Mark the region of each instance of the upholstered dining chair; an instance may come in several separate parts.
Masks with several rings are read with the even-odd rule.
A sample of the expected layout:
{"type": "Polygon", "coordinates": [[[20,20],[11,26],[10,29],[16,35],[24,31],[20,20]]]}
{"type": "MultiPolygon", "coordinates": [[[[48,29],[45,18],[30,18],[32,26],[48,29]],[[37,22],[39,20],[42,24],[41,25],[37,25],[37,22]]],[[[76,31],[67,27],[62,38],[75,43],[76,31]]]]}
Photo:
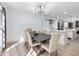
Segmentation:
{"type": "Polygon", "coordinates": [[[59,38],[60,38],[60,33],[52,33],[51,38],[49,41],[50,42],[44,43],[43,44],[42,42],[41,47],[46,50],[49,54],[50,56],[52,52],[53,53],[55,51],[57,51],[59,38]]]}
{"type": "Polygon", "coordinates": [[[40,43],[36,41],[33,41],[32,38],[30,31],[31,33],[32,31],[33,30],[28,28],[26,32],[28,42],[31,48],[32,47],[40,45],[40,43]]]}

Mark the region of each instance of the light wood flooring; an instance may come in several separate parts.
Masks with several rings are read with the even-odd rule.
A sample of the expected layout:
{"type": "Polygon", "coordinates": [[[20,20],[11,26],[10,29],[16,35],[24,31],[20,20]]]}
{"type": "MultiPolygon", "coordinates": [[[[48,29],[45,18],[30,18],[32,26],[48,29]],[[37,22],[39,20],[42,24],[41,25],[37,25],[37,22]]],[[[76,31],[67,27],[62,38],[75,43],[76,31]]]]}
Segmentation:
{"type": "MultiPolygon", "coordinates": [[[[79,39],[74,39],[76,40],[69,40],[69,43],[66,45],[65,46],[59,45],[57,52],[57,55],[60,56],[79,56],[79,39]]],[[[22,42],[17,45],[15,46],[12,46],[16,44],[14,43],[7,44],[7,49],[4,51],[3,51],[1,55],[4,56],[26,56],[28,53],[30,49],[26,46],[25,47],[25,42],[22,42]]],[[[49,55],[45,50],[44,53],[43,53],[38,56],[48,56],[49,55]]],[[[27,44],[26,43],[26,45],[27,45],[27,44]]],[[[53,56],[53,55],[52,54],[52,56],[53,56]]]]}
{"type": "Polygon", "coordinates": [[[61,56],[79,56],[79,39],[74,39],[76,40],[69,40],[69,44],[68,44],[64,46],[60,45],[57,51],[58,55],[61,56]]]}
{"type": "Polygon", "coordinates": [[[8,43],[7,45],[7,48],[2,52],[1,56],[26,56],[29,51],[29,49],[25,46],[25,42],[17,43],[19,42],[15,43],[16,42],[12,43],[8,43]]]}

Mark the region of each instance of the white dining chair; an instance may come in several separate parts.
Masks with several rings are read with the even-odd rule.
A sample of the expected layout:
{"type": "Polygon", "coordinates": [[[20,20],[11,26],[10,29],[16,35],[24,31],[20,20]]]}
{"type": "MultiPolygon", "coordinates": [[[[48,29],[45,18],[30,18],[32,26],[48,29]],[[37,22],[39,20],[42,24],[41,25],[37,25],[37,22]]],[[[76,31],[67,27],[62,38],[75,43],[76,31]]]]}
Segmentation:
{"type": "Polygon", "coordinates": [[[40,45],[40,43],[36,41],[33,41],[31,35],[30,31],[31,33],[32,30],[31,29],[27,29],[26,33],[27,35],[28,42],[31,48],[32,47],[40,45]]]}
{"type": "Polygon", "coordinates": [[[58,42],[60,38],[60,33],[53,33],[51,36],[51,40],[50,38],[49,42],[43,43],[42,42],[41,47],[45,49],[49,54],[50,56],[51,54],[52,53],[57,50],[58,46],[58,42]]]}

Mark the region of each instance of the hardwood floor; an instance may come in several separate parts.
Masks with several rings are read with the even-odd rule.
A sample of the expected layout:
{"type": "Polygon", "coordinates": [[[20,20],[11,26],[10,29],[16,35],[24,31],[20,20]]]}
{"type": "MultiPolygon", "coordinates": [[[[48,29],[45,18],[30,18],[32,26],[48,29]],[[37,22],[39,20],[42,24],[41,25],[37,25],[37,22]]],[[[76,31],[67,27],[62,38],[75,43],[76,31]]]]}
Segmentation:
{"type": "MultiPolygon", "coordinates": [[[[79,56],[79,39],[74,39],[76,40],[69,40],[69,43],[67,45],[63,46],[64,45],[59,45],[57,52],[57,55],[60,56],[79,56]]],[[[26,47],[24,42],[20,42],[22,43],[17,44],[19,43],[14,43],[8,44],[7,48],[2,54],[2,56],[26,56],[28,53],[30,49],[29,49],[26,47]],[[11,46],[11,44],[12,44],[12,45],[11,46]]],[[[40,56],[49,56],[48,52],[44,51],[45,52],[39,55],[40,56]]],[[[52,54],[52,56],[56,56],[54,55],[52,54]]],[[[27,45],[27,44],[26,43],[26,45],[27,45]]],[[[55,52],[54,51],[54,53],[55,53],[55,52]]]]}
{"type": "MultiPolygon", "coordinates": [[[[79,39],[74,39],[76,40],[69,40],[69,43],[67,45],[63,46],[64,45],[59,45],[57,52],[57,56],[79,56],[79,39]]],[[[48,53],[46,51],[42,54],[40,55],[42,56],[48,56],[48,53]]],[[[52,54],[52,56],[56,56],[54,55],[52,54]]]]}
{"type": "Polygon", "coordinates": [[[69,40],[69,43],[66,45],[65,46],[59,45],[59,47],[57,51],[57,54],[60,56],[79,56],[79,39],[74,39],[76,40],[69,40]]]}
{"type": "MultiPolygon", "coordinates": [[[[69,40],[69,43],[67,45],[63,46],[64,45],[59,45],[57,52],[57,56],[79,56],[79,39],[74,39],[76,40],[69,40]]],[[[39,56],[49,56],[48,52],[46,51],[39,56]]],[[[56,56],[56,52],[54,52],[50,55],[55,56],[56,56]]]]}
{"type": "Polygon", "coordinates": [[[2,56],[26,56],[29,51],[28,47],[27,49],[24,42],[20,42],[19,44],[18,42],[12,45],[10,45],[9,46],[10,42],[8,45],[9,45],[8,48],[4,51],[3,50],[2,56]]]}

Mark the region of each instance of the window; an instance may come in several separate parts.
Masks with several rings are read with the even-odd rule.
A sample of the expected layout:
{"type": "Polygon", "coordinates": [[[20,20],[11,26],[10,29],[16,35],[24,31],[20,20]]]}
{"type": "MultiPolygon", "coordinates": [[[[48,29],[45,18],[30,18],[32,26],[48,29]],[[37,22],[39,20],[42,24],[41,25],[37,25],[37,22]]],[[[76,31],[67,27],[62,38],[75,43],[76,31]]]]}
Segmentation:
{"type": "Polygon", "coordinates": [[[73,29],[73,24],[74,23],[70,22],[68,24],[69,29],[73,29]]]}
{"type": "Polygon", "coordinates": [[[78,29],[79,25],[79,21],[76,21],[76,26],[78,29]]]}
{"type": "Polygon", "coordinates": [[[64,22],[60,21],[58,21],[58,30],[64,30],[64,22]]]}
{"type": "Polygon", "coordinates": [[[6,25],[5,27],[6,24],[6,20],[5,22],[6,19],[5,8],[1,6],[0,7],[0,48],[5,48],[6,35],[6,25]]]}

